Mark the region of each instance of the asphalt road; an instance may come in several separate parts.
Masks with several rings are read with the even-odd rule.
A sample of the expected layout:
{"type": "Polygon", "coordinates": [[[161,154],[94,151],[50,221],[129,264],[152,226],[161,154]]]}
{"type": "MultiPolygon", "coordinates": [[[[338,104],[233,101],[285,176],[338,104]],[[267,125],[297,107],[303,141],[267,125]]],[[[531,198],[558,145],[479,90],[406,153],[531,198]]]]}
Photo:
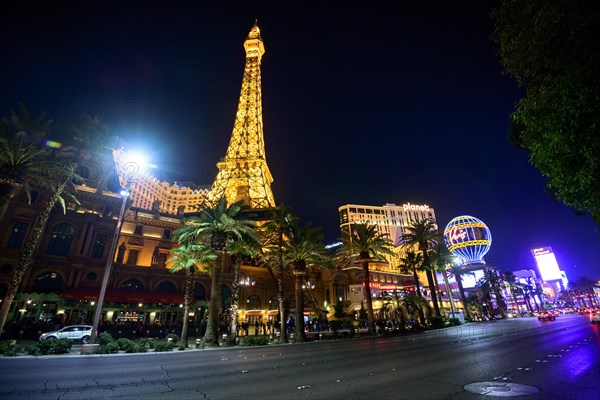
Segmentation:
{"type": "Polygon", "coordinates": [[[111,398],[134,399],[242,399],[246,400],[279,399],[471,399],[494,398],[490,395],[524,394],[521,385],[535,393],[518,398],[598,400],[600,396],[600,325],[593,325],[585,317],[577,315],[562,315],[555,321],[538,321],[534,317],[472,324],[409,336],[344,341],[187,351],[183,352],[93,356],[61,356],[0,358],[0,399],[90,399],[111,398]],[[485,396],[465,390],[465,386],[477,382],[490,382],[482,385],[485,396]]]}

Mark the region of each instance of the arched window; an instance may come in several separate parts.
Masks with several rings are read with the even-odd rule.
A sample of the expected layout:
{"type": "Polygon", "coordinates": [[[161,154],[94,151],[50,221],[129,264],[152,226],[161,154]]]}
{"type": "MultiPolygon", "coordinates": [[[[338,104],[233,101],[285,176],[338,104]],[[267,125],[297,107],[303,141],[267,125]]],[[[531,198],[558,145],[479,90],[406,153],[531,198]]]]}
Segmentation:
{"type": "Polygon", "coordinates": [[[47,254],[61,256],[68,256],[70,251],[71,244],[74,234],[74,229],[71,225],[66,223],[62,223],[55,226],[52,232],[48,246],[47,250],[47,254]]]}
{"type": "Polygon", "coordinates": [[[61,276],[53,272],[46,272],[39,275],[34,281],[32,287],[32,291],[38,293],[53,293],[62,291],[63,284],[63,280],[61,276]]]}
{"type": "Polygon", "coordinates": [[[121,285],[121,289],[123,289],[133,291],[142,291],[143,289],[143,285],[139,280],[135,279],[130,279],[126,281],[121,285]]]}
{"type": "Polygon", "coordinates": [[[275,310],[279,308],[279,300],[277,295],[273,295],[269,301],[269,309],[271,310],[275,310]]]}
{"type": "Polygon", "coordinates": [[[164,293],[176,293],[176,286],[171,282],[167,281],[163,281],[156,287],[156,291],[164,293]]]}
{"type": "Polygon", "coordinates": [[[247,301],[246,310],[260,310],[261,308],[261,303],[260,298],[256,295],[252,295],[248,297],[247,301]]]}
{"type": "Polygon", "coordinates": [[[221,290],[221,298],[224,310],[229,308],[231,305],[231,291],[229,287],[224,285],[222,285],[221,290]]]}
{"type": "Polygon", "coordinates": [[[196,284],[194,290],[194,299],[197,300],[206,300],[206,291],[203,285],[201,284],[196,284]]]}

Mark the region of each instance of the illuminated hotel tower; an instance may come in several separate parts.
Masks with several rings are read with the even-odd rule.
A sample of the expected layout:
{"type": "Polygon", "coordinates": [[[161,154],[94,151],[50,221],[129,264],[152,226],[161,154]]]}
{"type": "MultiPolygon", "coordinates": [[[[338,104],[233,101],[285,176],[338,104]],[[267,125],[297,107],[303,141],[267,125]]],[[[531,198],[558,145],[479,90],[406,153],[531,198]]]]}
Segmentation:
{"type": "Polygon", "coordinates": [[[208,202],[213,203],[223,195],[231,203],[243,200],[246,207],[255,208],[263,208],[276,207],[271,188],[273,179],[266,162],[263,132],[260,65],[262,56],[265,52],[259,29],[256,23],[251,29],[244,43],[246,55],[246,61],[239,103],[232,134],[225,158],[216,164],[219,170],[208,196],[208,202]]]}

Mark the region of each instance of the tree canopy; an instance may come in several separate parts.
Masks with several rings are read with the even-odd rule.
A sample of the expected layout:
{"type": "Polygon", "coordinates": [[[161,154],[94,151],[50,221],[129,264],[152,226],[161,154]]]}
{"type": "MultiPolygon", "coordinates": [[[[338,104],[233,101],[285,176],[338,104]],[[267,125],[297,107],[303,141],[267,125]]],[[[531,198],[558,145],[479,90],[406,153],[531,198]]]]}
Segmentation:
{"type": "Polygon", "coordinates": [[[498,55],[506,73],[514,77],[518,84],[526,88],[526,94],[517,104],[510,118],[511,131],[508,138],[517,146],[529,152],[530,161],[547,179],[547,190],[552,197],[571,207],[580,215],[588,214],[596,223],[600,222],[600,126],[600,42],[595,38],[600,37],[600,3],[592,0],[504,0],[500,7],[492,12],[495,22],[493,39],[499,46],[498,55]]]}

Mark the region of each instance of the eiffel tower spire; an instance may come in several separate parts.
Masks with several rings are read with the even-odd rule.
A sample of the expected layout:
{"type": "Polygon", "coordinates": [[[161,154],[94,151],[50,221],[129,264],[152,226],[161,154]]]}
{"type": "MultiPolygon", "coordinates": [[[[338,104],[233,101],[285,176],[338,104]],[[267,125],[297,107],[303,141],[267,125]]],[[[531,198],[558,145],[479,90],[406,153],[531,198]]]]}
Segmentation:
{"type": "Polygon", "coordinates": [[[263,208],[276,207],[271,188],[273,179],[266,162],[263,131],[262,114],[261,81],[260,65],[262,56],[265,51],[258,26],[255,22],[244,43],[246,55],[246,61],[240,97],[232,134],[225,158],[217,163],[218,173],[216,178],[208,195],[208,203],[214,203],[224,195],[230,204],[243,199],[245,207],[256,208],[263,208]]]}

